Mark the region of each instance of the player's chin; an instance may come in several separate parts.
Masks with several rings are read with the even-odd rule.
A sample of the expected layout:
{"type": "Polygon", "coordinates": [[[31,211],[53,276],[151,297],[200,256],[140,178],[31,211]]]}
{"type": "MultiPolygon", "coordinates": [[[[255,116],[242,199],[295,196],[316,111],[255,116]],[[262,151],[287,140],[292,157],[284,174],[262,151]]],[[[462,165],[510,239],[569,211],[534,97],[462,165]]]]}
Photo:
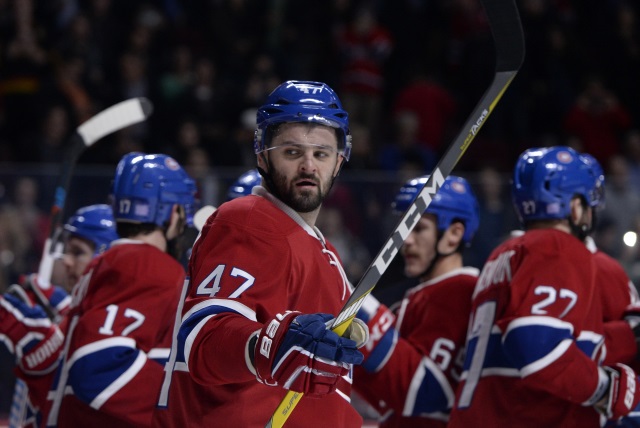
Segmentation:
{"type": "Polygon", "coordinates": [[[412,278],[416,277],[422,273],[426,269],[423,263],[421,263],[417,260],[412,258],[407,258],[409,259],[405,259],[405,266],[404,271],[406,276],[412,278]]]}

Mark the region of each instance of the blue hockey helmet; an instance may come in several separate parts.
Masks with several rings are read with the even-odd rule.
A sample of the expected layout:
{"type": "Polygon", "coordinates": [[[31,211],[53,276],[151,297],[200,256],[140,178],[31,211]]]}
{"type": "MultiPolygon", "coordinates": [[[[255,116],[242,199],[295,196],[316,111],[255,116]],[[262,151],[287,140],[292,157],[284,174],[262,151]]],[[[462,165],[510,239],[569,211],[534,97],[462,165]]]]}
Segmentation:
{"type": "Polygon", "coordinates": [[[582,153],[581,155],[591,167],[596,180],[595,185],[594,198],[596,198],[595,203],[598,209],[603,209],[605,206],[605,178],[604,171],[601,165],[595,157],[588,153],[582,153]]]}
{"type": "Polygon", "coordinates": [[[598,205],[599,200],[596,190],[596,173],[586,158],[568,146],[557,146],[546,148],[535,148],[529,149],[522,153],[516,163],[513,175],[512,190],[512,200],[521,222],[533,220],[562,219],[567,218],[570,214],[570,201],[577,196],[582,196],[589,206],[594,207],[598,205]]]}
{"type": "Polygon", "coordinates": [[[183,206],[186,214],[187,225],[193,225],[196,186],[194,181],[172,157],[162,154],[147,154],[134,152],[123,156],[117,167],[112,187],[113,209],[116,221],[135,223],[151,223],[162,227],[170,218],[172,206],[176,204],[183,206]]]}
{"type": "Polygon", "coordinates": [[[239,177],[229,188],[227,194],[227,201],[240,197],[250,195],[252,191],[253,187],[261,184],[262,177],[261,176],[257,169],[253,169],[246,172],[239,177]]]}
{"type": "Polygon", "coordinates": [[[294,122],[315,123],[335,128],[338,132],[338,148],[345,160],[349,160],[351,149],[351,137],[349,129],[348,113],[344,110],[340,101],[334,90],[324,83],[311,81],[297,81],[291,80],[281,84],[269,95],[264,105],[257,109],[257,128],[254,139],[254,150],[256,154],[263,152],[268,144],[267,133],[270,126],[283,123],[294,122]]]}
{"type": "Polygon", "coordinates": [[[72,215],[64,226],[64,230],[72,236],[77,236],[86,240],[94,244],[95,249],[94,254],[99,255],[110,247],[111,242],[119,238],[116,231],[115,223],[111,206],[104,204],[97,204],[80,208],[72,215]]]}
{"type": "MultiPolygon", "coordinates": [[[[469,243],[472,239],[479,226],[479,209],[477,200],[469,184],[464,178],[456,176],[448,176],[430,203],[425,212],[436,216],[438,230],[444,231],[455,221],[461,221],[465,226],[465,231],[462,242],[469,243]]],[[[430,176],[426,175],[409,180],[399,190],[393,203],[393,208],[396,213],[404,213],[415,199],[424,186],[430,176]]]]}

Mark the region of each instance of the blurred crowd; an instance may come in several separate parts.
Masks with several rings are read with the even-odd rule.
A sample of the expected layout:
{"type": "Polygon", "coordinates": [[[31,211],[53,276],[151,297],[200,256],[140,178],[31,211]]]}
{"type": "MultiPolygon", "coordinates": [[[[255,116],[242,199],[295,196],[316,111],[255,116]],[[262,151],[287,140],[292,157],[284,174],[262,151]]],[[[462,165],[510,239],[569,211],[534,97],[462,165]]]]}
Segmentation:
{"type": "MultiPolygon", "coordinates": [[[[494,76],[493,39],[479,0],[161,0],[149,1],[109,0],[0,0],[0,162],[27,171],[62,161],[69,136],[80,123],[106,107],[127,98],[142,96],[151,99],[155,111],[148,121],[112,135],[81,156],[80,165],[113,167],[122,154],[135,150],[172,154],[198,181],[202,201],[215,204],[226,183],[255,164],[251,142],[255,126],[255,109],[278,83],[288,79],[324,81],[337,90],[350,114],[354,150],[321,220],[350,267],[350,277],[356,281],[380,247],[395,219],[387,219],[388,205],[400,182],[431,171],[494,76]]],[[[481,226],[469,262],[479,266],[499,240],[517,226],[509,198],[508,179],[516,157],[527,147],[566,144],[595,155],[607,173],[607,208],[600,216],[597,244],[632,267],[640,256],[621,239],[626,231],[640,231],[640,41],[639,21],[640,3],[630,0],[517,0],[526,38],[526,60],[517,77],[456,169],[457,174],[469,177],[482,203],[481,226]]],[[[5,184],[0,219],[0,264],[22,272],[36,263],[48,226],[47,213],[52,181],[16,176],[5,184]]],[[[99,184],[89,190],[106,192],[106,185],[99,184]]]]}

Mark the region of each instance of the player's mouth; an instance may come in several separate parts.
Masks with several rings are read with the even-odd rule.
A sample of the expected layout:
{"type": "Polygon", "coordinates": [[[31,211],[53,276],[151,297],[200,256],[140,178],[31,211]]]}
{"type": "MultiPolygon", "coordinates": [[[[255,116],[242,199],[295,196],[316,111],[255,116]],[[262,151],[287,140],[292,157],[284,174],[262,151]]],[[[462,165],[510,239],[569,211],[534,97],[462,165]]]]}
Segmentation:
{"type": "Polygon", "coordinates": [[[311,189],[317,187],[317,183],[313,180],[309,179],[302,179],[297,181],[296,180],[295,186],[300,189],[311,189]]]}

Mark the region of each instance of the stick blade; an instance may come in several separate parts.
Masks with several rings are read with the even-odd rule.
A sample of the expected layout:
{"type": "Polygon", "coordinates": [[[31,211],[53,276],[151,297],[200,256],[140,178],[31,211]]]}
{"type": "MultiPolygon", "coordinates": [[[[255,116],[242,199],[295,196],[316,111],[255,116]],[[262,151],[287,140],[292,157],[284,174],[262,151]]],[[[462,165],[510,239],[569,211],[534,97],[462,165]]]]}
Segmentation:
{"type": "Polygon", "coordinates": [[[104,110],[82,124],[78,127],[77,131],[85,145],[88,147],[105,136],[127,127],[141,122],[148,118],[153,111],[153,106],[150,100],[143,97],[139,97],[126,100],[118,103],[104,110]]]}
{"type": "Polygon", "coordinates": [[[194,215],[193,220],[194,225],[198,231],[201,231],[208,218],[216,211],[216,207],[210,205],[206,205],[198,210],[194,215]]]}

